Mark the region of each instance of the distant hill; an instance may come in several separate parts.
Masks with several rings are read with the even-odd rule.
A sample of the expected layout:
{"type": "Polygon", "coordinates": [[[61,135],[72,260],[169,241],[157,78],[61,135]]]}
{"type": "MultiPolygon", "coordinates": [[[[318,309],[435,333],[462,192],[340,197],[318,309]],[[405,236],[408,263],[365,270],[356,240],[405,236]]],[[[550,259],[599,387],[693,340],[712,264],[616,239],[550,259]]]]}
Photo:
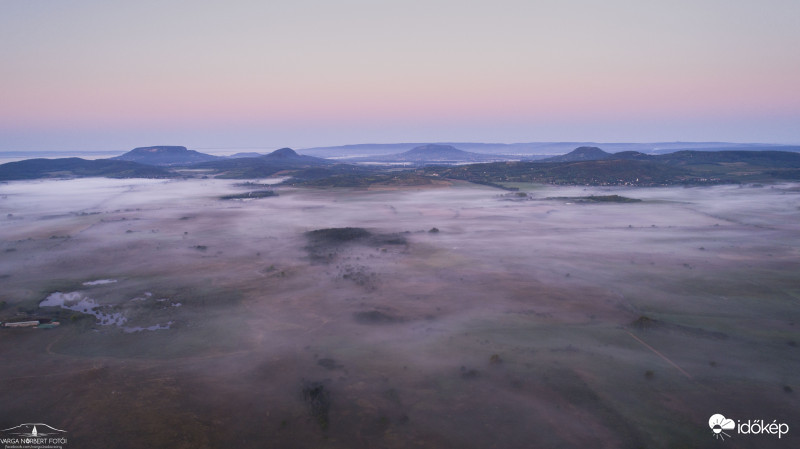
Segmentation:
{"type": "Polygon", "coordinates": [[[150,147],[142,147],[136,148],[120,156],[114,157],[110,159],[137,162],[150,165],[166,166],[185,165],[196,163],[222,159],[222,158],[188,149],[182,146],[152,146],[150,147]]]}
{"type": "Polygon", "coordinates": [[[605,159],[547,163],[539,162],[509,162],[465,165],[454,167],[434,167],[425,170],[425,174],[437,176],[448,179],[456,179],[500,187],[499,183],[530,182],[535,183],[569,185],[619,185],[660,186],[676,184],[692,179],[692,173],[685,169],[658,162],[616,159],[605,159]]]}
{"type": "Polygon", "coordinates": [[[254,157],[260,157],[265,155],[260,153],[254,152],[240,152],[226,157],[229,158],[235,158],[254,157]]]}
{"type": "Polygon", "coordinates": [[[478,159],[484,159],[485,155],[463,151],[456,148],[450,145],[428,144],[429,145],[419,146],[405,152],[395,155],[386,157],[393,157],[397,159],[408,161],[422,162],[435,161],[450,161],[448,160],[459,161],[478,159]]]}
{"type": "Polygon", "coordinates": [[[612,158],[612,154],[608,153],[597,147],[581,146],[564,155],[542,159],[538,162],[572,162],[577,161],[602,160],[612,158]]]}
{"type": "Polygon", "coordinates": [[[800,153],[784,151],[758,150],[720,150],[708,151],[684,150],[663,154],[650,155],[635,151],[626,151],[615,153],[608,153],[597,147],[580,147],[567,154],[560,156],[543,159],[537,162],[569,162],[595,160],[643,160],[682,166],[689,165],[699,165],[708,164],[712,165],[727,164],[750,164],[762,167],[785,168],[800,168],[800,153]]]}
{"type": "Polygon", "coordinates": [[[61,158],[59,159],[30,159],[22,161],[8,163],[0,165],[0,180],[17,180],[47,178],[92,177],[127,178],[168,178],[177,176],[162,168],[130,161],[112,160],[108,159],[88,160],[77,158],[61,158]]]}
{"type": "Polygon", "coordinates": [[[491,162],[516,159],[512,157],[499,155],[493,155],[469,152],[458,149],[450,145],[438,144],[425,144],[401,153],[369,157],[348,159],[349,162],[367,162],[402,163],[425,164],[448,164],[470,162],[491,162]]]}
{"type": "Polygon", "coordinates": [[[282,148],[266,155],[255,157],[247,157],[217,160],[192,164],[192,168],[212,170],[222,177],[242,179],[265,177],[286,170],[294,170],[331,165],[333,161],[311,156],[300,155],[290,148],[282,148]]]}
{"type": "Polygon", "coordinates": [[[615,159],[640,160],[647,160],[652,158],[653,156],[649,155],[636,151],[624,151],[620,152],[614,153],[610,156],[615,159]]]}
{"type": "Polygon", "coordinates": [[[497,186],[505,182],[528,182],[571,185],[626,185],[649,186],[719,184],[725,183],[766,182],[800,179],[800,153],[773,151],[682,151],[661,155],[648,155],[634,151],[627,151],[611,154],[596,148],[582,147],[561,157],[532,162],[492,163],[467,165],[449,168],[436,167],[425,170],[425,174],[497,186]]]}
{"type": "Polygon", "coordinates": [[[666,154],[681,151],[700,151],[704,152],[733,151],[769,151],[792,152],[800,152],[800,145],[770,144],[746,143],[735,144],[731,143],[710,143],[706,144],[700,143],[686,143],[679,146],[660,148],[651,152],[655,155],[666,154]]]}
{"type": "Polygon", "coordinates": [[[762,167],[785,168],[800,168],[800,153],[793,152],[761,150],[757,151],[736,151],[725,150],[721,151],[680,151],[662,155],[652,156],[653,160],[679,165],[722,164],[750,164],[762,167]]]}
{"type": "MultiPolygon", "coordinates": [[[[449,145],[465,151],[485,154],[513,156],[519,159],[537,159],[542,156],[546,157],[564,154],[578,147],[586,146],[602,148],[606,152],[612,153],[634,151],[646,154],[664,154],[682,150],[707,151],[734,150],[767,150],[800,152],[800,145],[717,142],[672,142],[628,143],[600,142],[571,142],[492,143],[470,142],[436,142],[442,145],[449,145]]],[[[400,153],[427,144],[422,142],[384,144],[376,143],[307,148],[301,150],[303,154],[321,157],[343,159],[374,157],[400,153]]]]}
{"type": "MultiPolygon", "coordinates": [[[[402,153],[420,147],[431,145],[431,143],[418,142],[416,143],[372,144],[359,144],[328,147],[315,147],[302,150],[304,154],[330,158],[334,158],[352,161],[375,161],[376,157],[383,156],[390,156],[394,157],[402,153]]],[[[432,145],[451,146],[462,151],[497,156],[493,160],[517,159],[539,153],[537,149],[543,144],[514,144],[492,143],[446,142],[440,142],[432,145]]],[[[556,154],[559,152],[555,151],[549,154],[556,154]]]]}
{"type": "Polygon", "coordinates": [[[261,157],[268,159],[294,160],[298,161],[315,162],[321,162],[321,158],[300,155],[291,148],[281,148],[261,157]]]}
{"type": "Polygon", "coordinates": [[[502,183],[527,182],[572,185],[625,185],[648,186],[719,184],[726,183],[764,183],[800,180],[800,153],[768,150],[729,150],[707,151],[682,150],[665,154],[648,154],[633,150],[610,153],[598,147],[581,146],[566,154],[539,161],[508,161],[499,156],[467,152],[450,145],[426,144],[392,155],[384,155],[384,161],[401,161],[416,166],[413,170],[398,171],[378,165],[347,164],[300,154],[289,148],[283,148],[266,155],[236,158],[221,158],[187,150],[183,147],[154,147],[138,148],[122,156],[144,158],[148,163],[121,160],[117,158],[89,160],[79,158],[31,159],[0,165],[0,180],[98,176],[120,178],[136,177],[149,178],[165,178],[181,176],[215,176],[223,178],[250,179],[281,175],[293,176],[292,182],[298,185],[341,187],[345,186],[437,184],[452,179],[462,180],[505,188],[502,183]],[[199,157],[212,157],[207,161],[192,163],[180,162],[199,157]],[[178,168],[192,168],[198,171],[175,170],[178,168]]]}

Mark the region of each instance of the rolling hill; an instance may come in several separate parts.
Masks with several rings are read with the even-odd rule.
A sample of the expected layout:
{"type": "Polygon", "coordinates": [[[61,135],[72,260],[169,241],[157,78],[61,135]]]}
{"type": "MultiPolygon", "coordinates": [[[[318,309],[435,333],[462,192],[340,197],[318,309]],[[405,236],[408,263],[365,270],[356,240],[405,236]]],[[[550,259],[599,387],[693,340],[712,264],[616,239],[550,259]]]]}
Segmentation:
{"type": "Polygon", "coordinates": [[[649,186],[779,182],[800,180],[800,153],[765,150],[746,151],[738,150],[703,151],[683,150],[665,154],[647,154],[632,150],[609,153],[597,147],[579,147],[564,155],[537,161],[516,161],[486,162],[486,158],[497,161],[498,156],[467,152],[448,145],[431,144],[416,147],[402,153],[384,156],[383,160],[413,164],[418,168],[401,171],[385,167],[337,163],[330,160],[300,154],[286,147],[266,155],[253,157],[227,158],[206,155],[178,147],[142,147],[116,158],[89,160],[79,158],[31,159],[0,165],[0,180],[96,176],[120,178],[134,177],[163,178],[198,175],[237,179],[261,178],[276,175],[291,175],[295,185],[342,187],[382,183],[419,185],[426,182],[421,176],[437,180],[455,179],[502,187],[502,183],[519,182],[584,185],[626,185],[649,186]],[[149,163],[120,160],[121,156],[133,158],[149,163]],[[184,162],[207,157],[214,159],[193,163],[184,162]],[[203,173],[181,170],[185,168],[198,170],[203,173]]]}
{"type": "Polygon", "coordinates": [[[16,180],[48,178],[93,177],[126,178],[170,178],[178,175],[162,168],[130,161],[105,159],[89,160],[78,158],[60,158],[58,159],[30,159],[16,162],[12,162],[0,165],[0,180],[16,180]]]}
{"type": "Polygon", "coordinates": [[[776,151],[682,151],[661,155],[648,155],[634,151],[627,151],[611,154],[596,148],[581,147],[562,157],[532,162],[519,162],[475,164],[449,168],[438,167],[427,169],[425,174],[492,185],[507,182],[529,182],[553,184],[661,186],[678,184],[691,185],[756,182],[769,182],[800,179],[800,153],[776,151]]]}
{"type": "Polygon", "coordinates": [[[469,152],[458,149],[451,145],[435,144],[428,144],[415,147],[405,152],[387,155],[348,159],[348,162],[408,163],[415,164],[451,164],[469,162],[492,162],[519,159],[514,157],[499,155],[493,155],[469,152]]]}
{"type": "Polygon", "coordinates": [[[187,165],[195,163],[222,159],[220,157],[198,152],[194,150],[189,150],[185,147],[181,146],[153,146],[149,147],[138,147],[122,155],[111,158],[112,160],[131,161],[149,165],[164,166],[170,166],[187,165]]]}
{"type": "Polygon", "coordinates": [[[285,170],[294,170],[328,166],[335,162],[311,156],[300,155],[290,148],[282,148],[266,155],[255,157],[246,157],[231,159],[223,159],[193,164],[189,167],[196,169],[203,169],[210,170],[220,177],[241,179],[266,177],[285,170]]]}
{"type": "Polygon", "coordinates": [[[538,162],[568,162],[592,160],[600,160],[612,158],[612,154],[608,153],[597,147],[582,146],[577,148],[570,152],[564,155],[542,159],[538,162]]]}

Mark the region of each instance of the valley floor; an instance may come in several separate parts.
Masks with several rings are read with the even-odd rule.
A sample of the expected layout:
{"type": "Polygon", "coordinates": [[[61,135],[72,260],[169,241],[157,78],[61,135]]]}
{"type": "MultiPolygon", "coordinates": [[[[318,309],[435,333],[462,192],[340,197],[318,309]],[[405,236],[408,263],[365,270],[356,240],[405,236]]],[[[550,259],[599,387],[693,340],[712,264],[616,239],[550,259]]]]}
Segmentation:
{"type": "Polygon", "coordinates": [[[277,188],[278,197],[221,201],[220,197],[247,191],[224,180],[120,180],[88,179],[11,182],[0,186],[0,322],[42,317],[62,322],[56,329],[0,328],[0,428],[40,422],[68,431],[69,447],[275,448],[632,448],[719,447],[707,420],[718,412],[732,419],[790,423],[789,435],[734,435],[723,443],[728,448],[798,447],[800,412],[800,184],[671,188],[583,188],[519,184],[520,193],[469,184],[384,190],[277,188]],[[370,237],[352,231],[340,240],[316,240],[310,230],[363,227],[370,237]],[[587,202],[570,199],[615,194],[641,202],[587,202]]]}

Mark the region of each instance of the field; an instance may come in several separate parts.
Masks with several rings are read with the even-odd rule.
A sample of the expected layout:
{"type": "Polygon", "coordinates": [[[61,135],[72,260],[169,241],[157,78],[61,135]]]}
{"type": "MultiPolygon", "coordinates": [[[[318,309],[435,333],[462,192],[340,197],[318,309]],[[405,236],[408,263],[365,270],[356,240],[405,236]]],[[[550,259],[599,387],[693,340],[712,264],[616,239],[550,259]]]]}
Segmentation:
{"type": "Polygon", "coordinates": [[[68,431],[69,447],[274,448],[634,448],[721,447],[707,423],[710,415],[790,423],[789,435],[734,435],[723,443],[726,448],[799,447],[800,398],[800,185],[637,188],[559,187],[515,182],[516,192],[459,182],[379,189],[275,187],[276,196],[246,197],[246,187],[224,179],[123,180],[90,178],[70,180],[18,181],[0,185],[0,322],[46,317],[62,323],[53,329],[0,328],[0,423],[42,422],[68,431]],[[586,201],[617,195],[626,201],[586,201]]]}

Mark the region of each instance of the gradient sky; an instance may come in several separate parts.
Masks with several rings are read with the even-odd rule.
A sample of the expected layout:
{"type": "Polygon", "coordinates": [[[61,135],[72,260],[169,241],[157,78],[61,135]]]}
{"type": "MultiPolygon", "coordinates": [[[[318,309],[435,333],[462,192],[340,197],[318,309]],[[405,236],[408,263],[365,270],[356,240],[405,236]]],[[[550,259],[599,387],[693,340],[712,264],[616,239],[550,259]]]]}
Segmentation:
{"type": "Polygon", "coordinates": [[[0,0],[0,150],[127,150],[136,146],[168,144],[200,148],[278,148],[373,142],[464,141],[505,142],[560,141],[719,141],[800,143],[800,0],[491,0],[358,1],[354,0],[231,1],[173,0],[0,0]]]}

